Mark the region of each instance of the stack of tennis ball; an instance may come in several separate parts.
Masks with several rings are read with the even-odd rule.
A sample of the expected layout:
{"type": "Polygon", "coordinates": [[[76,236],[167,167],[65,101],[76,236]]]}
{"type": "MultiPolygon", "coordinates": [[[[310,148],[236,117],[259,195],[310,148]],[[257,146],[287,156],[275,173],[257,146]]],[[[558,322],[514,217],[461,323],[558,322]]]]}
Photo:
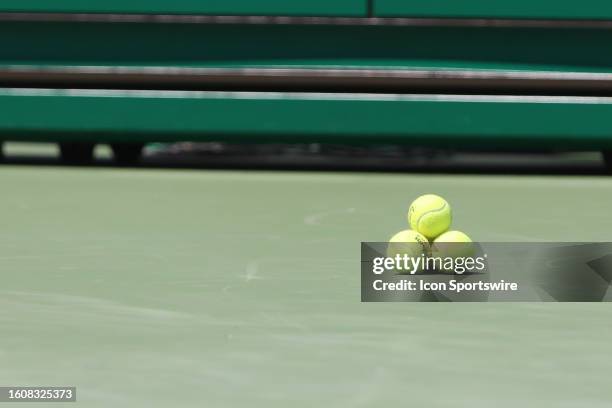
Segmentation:
{"type": "Polygon", "coordinates": [[[445,199],[435,194],[427,194],[419,197],[410,204],[407,218],[410,228],[399,232],[390,239],[387,250],[387,255],[392,257],[398,254],[406,253],[406,248],[410,248],[409,255],[416,256],[422,254],[446,257],[472,256],[474,250],[471,239],[463,232],[450,229],[452,221],[452,212],[451,207],[445,199]],[[471,245],[452,245],[458,243],[471,245]],[[405,245],[410,243],[419,245],[405,245]]]}

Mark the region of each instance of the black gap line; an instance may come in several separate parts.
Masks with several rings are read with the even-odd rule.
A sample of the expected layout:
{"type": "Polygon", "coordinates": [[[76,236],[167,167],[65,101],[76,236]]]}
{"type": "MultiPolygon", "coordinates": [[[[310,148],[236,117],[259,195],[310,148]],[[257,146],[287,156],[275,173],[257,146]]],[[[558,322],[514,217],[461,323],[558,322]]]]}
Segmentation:
{"type": "Polygon", "coordinates": [[[369,18],[373,18],[374,16],[374,1],[376,0],[366,0],[367,2],[367,17],[369,18]]]}
{"type": "Polygon", "coordinates": [[[382,83],[363,81],[345,82],[341,81],[307,82],[291,81],[273,82],[240,82],[222,81],[214,82],[158,80],[147,79],[139,80],[109,80],[99,81],[88,79],[61,80],[45,78],[22,80],[9,80],[0,77],[0,88],[82,89],[103,90],[113,89],[127,90],[192,91],[248,92],[359,93],[386,94],[422,94],[499,95],[530,96],[600,97],[612,97],[612,83],[588,84],[557,85],[538,83],[508,83],[457,81],[440,82],[432,81],[409,81],[405,83],[382,83]]]}

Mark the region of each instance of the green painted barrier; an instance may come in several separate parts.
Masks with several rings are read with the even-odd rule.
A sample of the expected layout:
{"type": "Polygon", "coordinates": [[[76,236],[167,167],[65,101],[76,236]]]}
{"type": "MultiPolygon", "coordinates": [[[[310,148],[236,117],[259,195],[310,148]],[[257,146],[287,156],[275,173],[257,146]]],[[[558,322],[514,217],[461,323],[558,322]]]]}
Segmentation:
{"type": "Polygon", "coordinates": [[[186,0],[113,0],[99,1],[77,0],[3,0],[0,5],[0,12],[58,13],[127,13],[150,14],[196,14],[219,15],[253,15],[320,16],[366,16],[366,0],[320,0],[298,1],[276,0],[186,0]]]}
{"type": "Polygon", "coordinates": [[[612,19],[612,3],[607,0],[584,0],[579,2],[564,0],[432,0],[425,1],[412,0],[374,0],[374,15],[381,17],[418,17],[441,18],[482,18],[517,19],[612,19]]]}
{"type": "Polygon", "coordinates": [[[71,91],[3,89],[0,93],[0,138],[8,140],[49,141],[137,141],[156,142],[189,140],[194,141],[276,142],[383,143],[400,143],[426,145],[489,146],[567,147],[583,149],[612,147],[612,98],[559,97],[433,96],[414,95],[237,93],[156,91],[71,91]]]}

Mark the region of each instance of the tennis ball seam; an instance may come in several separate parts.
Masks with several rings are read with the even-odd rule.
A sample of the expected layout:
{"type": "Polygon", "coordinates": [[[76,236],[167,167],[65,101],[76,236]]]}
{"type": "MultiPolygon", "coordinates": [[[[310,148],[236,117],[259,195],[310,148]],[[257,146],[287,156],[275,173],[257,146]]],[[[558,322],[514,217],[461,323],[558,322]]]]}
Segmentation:
{"type": "Polygon", "coordinates": [[[430,213],[434,213],[443,211],[447,206],[447,203],[443,203],[443,204],[440,208],[431,210],[429,210],[421,214],[418,218],[416,224],[417,229],[420,228],[420,223],[423,217],[430,214],[430,213]]]}

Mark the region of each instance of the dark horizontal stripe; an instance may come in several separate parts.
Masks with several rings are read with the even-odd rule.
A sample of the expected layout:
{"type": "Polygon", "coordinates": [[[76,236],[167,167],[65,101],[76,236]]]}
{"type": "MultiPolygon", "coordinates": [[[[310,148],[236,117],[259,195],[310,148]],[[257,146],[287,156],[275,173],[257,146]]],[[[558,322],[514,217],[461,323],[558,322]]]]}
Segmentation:
{"type": "Polygon", "coordinates": [[[322,68],[449,71],[530,71],[612,73],[612,54],[608,51],[612,42],[612,29],[557,29],[490,27],[420,27],[396,26],[262,25],[157,24],[61,22],[12,22],[0,23],[0,67],[15,66],[46,68],[52,69],[67,66],[93,67],[176,68],[322,68]]]}
{"type": "Polygon", "coordinates": [[[45,86],[66,88],[86,86],[90,88],[163,89],[273,90],[282,91],[287,90],[357,92],[413,92],[421,90],[436,92],[517,93],[538,93],[553,92],[557,94],[574,95],[599,93],[606,94],[612,92],[612,73],[490,71],[448,70],[303,69],[276,69],[254,68],[249,69],[145,67],[12,67],[0,68],[0,83],[4,86],[45,86]]]}
{"type": "Polygon", "coordinates": [[[163,14],[111,14],[103,13],[99,14],[87,13],[0,13],[0,21],[47,22],[87,22],[110,23],[120,22],[133,23],[186,24],[242,24],[269,25],[347,25],[370,26],[461,27],[496,27],[539,28],[612,28],[612,20],[582,19],[497,19],[475,18],[431,18],[355,17],[307,17],[285,16],[221,16],[199,15],[163,14]]]}

